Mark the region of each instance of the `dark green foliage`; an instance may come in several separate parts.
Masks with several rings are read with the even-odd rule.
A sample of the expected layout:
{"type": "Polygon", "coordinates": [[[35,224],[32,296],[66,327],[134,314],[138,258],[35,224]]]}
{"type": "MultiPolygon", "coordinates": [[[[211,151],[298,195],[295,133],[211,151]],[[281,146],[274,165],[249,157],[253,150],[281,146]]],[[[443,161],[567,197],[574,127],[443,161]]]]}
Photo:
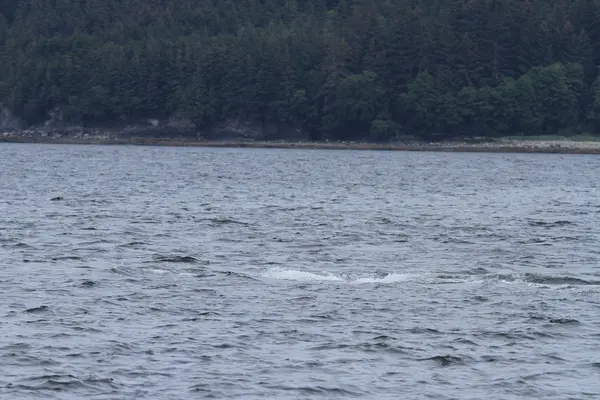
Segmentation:
{"type": "MultiPolygon", "coordinates": [[[[501,84],[495,87],[484,86],[478,89],[468,85],[457,92],[443,92],[435,84],[434,78],[428,73],[419,74],[414,83],[408,85],[408,90],[404,98],[405,109],[409,112],[407,120],[413,132],[423,136],[432,135],[432,138],[450,138],[458,136],[490,136],[515,134],[553,134],[565,128],[574,126],[584,118],[580,108],[583,104],[582,94],[585,87],[583,69],[580,64],[553,64],[546,67],[536,67],[516,80],[511,78],[505,78],[501,84]]],[[[596,110],[593,106],[590,117],[595,119],[596,110]]]]}
{"type": "Polygon", "coordinates": [[[301,128],[313,139],[389,141],[411,136],[432,140],[485,136],[552,133],[583,126],[600,130],[600,86],[595,84],[600,57],[600,0],[477,0],[238,0],[5,0],[0,3],[0,102],[30,124],[42,123],[59,109],[66,124],[93,124],[125,119],[183,117],[193,121],[200,132],[227,121],[250,121],[256,125],[301,128]]]}
{"type": "Polygon", "coordinates": [[[594,130],[600,130],[600,77],[594,83],[593,87],[594,93],[593,101],[589,108],[587,116],[589,121],[593,126],[594,130]]]}
{"type": "Polygon", "coordinates": [[[323,120],[330,125],[323,126],[324,130],[331,132],[340,139],[357,139],[356,134],[363,135],[369,131],[372,123],[378,115],[381,109],[381,100],[383,97],[383,91],[380,85],[378,76],[373,71],[366,71],[361,74],[350,75],[342,79],[335,88],[333,104],[328,113],[323,120]]]}

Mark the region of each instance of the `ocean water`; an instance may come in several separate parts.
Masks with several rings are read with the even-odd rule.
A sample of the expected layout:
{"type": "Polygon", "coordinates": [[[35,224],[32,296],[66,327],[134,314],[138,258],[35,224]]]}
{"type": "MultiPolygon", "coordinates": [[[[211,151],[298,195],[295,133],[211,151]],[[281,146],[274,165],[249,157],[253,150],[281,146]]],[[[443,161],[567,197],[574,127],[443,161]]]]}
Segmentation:
{"type": "Polygon", "coordinates": [[[600,397],[600,156],[568,155],[432,153],[253,149],[224,149],[0,144],[0,399],[232,399],[594,399],[600,397]]]}

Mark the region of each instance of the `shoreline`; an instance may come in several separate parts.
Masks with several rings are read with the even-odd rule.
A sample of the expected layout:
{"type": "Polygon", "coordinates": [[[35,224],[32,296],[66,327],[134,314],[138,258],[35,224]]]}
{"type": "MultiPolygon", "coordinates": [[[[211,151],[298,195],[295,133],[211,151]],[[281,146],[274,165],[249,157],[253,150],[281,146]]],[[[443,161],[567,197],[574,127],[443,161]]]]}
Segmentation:
{"type": "Polygon", "coordinates": [[[148,138],[138,137],[122,138],[92,137],[46,137],[0,136],[0,143],[60,144],[101,145],[127,145],[150,146],[185,147],[242,148],[304,149],[343,150],[409,151],[508,153],[580,154],[600,155],[600,141],[541,140],[498,140],[478,143],[458,142],[389,143],[359,142],[260,141],[226,140],[199,140],[175,138],[148,138]]]}

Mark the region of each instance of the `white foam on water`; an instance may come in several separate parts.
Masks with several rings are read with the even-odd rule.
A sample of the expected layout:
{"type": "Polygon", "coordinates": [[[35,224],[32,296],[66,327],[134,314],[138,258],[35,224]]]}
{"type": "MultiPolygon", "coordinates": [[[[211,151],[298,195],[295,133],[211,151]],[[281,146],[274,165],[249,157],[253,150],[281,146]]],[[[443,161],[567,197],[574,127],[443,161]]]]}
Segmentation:
{"type": "Polygon", "coordinates": [[[421,276],[414,274],[400,274],[394,273],[379,277],[372,275],[364,275],[340,276],[327,272],[322,272],[316,273],[305,271],[275,267],[260,272],[259,276],[264,278],[281,280],[304,281],[318,281],[341,282],[352,284],[369,284],[380,283],[387,284],[412,280],[421,276]]]}
{"type": "Polygon", "coordinates": [[[305,281],[345,281],[342,278],[329,273],[319,274],[306,271],[295,270],[291,269],[278,268],[272,268],[262,272],[260,276],[265,278],[282,280],[305,281]]]}
{"type": "Polygon", "coordinates": [[[507,285],[523,284],[534,285],[540,284],[527,282],[523,277],[514,275],[506,276],[493,274],[485,275],[452,274],[442,275],[431,273],[390,273],[385,275],[369,274],[333,274],[329,272],[314,272],[278,267],[274,267],[260,272],[256,275],[263,278],[279,280],[301,281],[305,282],[310,281],[316,282],[320,281],[345,283],[350,284],[392,284],[402,282],[414,282],[424,284],[444,285],[467,284],[487,284],[491,283],[507,285]]]}
{"type": "MultiPolygon", "coordinates": [[[[418,284],[443,285],[469,284],[480,285],[490,284],[497,285],[524,285],[535,288],[543,288],[561,290],[578,287],[577,285],[567,284],[550,284],[541,282],[530,282],[524,274],[485,274],[481,275],[455,274],[415,273],[393,273],[385,274],[361,273],[357,274],[349,273],[334,274],[326,271],[310,271],[278,267],[274,267],[252,273],[256,277],[277,280],[304,282],[319,282],[342,283],[352,285],[387,284],[410,282],[418,284]]],[[[160,267],[149,270],[155,274],[162,275],[174,272],[160,267]]],[[[178,275],[187,277],[196,276],[191,271],[178,272],[178,275]]]]}
{"type": "Polygon", "coordinates": [[[351,283],[358,284],[364,284],[377,283],[388,284],[392,283],[409,281],[421,278],[421,276],[414,274],[402,274],[392,273],[381,277],[369,276],[363,277],[359,277],[353,280],[348,281],[351,283]]]}
{"type": "Polygon", "coordinates": [[[153,269],[150,271],[156,274],[162,274],[160,275],[168,273],[171,271],[164,269],[153,269]]]}

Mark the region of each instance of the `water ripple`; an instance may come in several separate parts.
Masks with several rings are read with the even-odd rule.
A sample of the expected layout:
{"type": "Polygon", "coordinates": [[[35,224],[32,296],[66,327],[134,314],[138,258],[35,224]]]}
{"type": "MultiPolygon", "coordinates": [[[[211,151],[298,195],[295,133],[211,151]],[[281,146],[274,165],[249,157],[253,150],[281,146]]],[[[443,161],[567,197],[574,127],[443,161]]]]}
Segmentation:
{"type": "Polygon", "coordinates": [[[254,399],[405,398],[464,399],[590,399],[599,397],[597,350],[600,296],[598,201],[600,168],[597,157],[520,154],[471,154],[86,146],[0,145],[0,332],[0,398],[110,399],[235,398],[254,399]]]}

